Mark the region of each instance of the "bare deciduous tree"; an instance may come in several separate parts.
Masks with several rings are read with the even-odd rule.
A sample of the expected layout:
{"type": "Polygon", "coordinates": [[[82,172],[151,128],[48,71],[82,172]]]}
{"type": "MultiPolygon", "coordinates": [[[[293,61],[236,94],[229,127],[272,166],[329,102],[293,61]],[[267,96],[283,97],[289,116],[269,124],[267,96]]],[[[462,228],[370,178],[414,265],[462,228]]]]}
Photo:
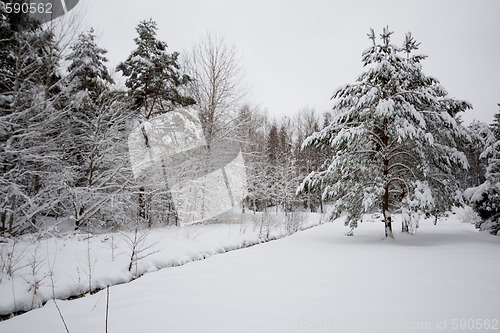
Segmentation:
{"type": "Polygon", "coordinates": [[[243,69],[240,64],[242,59],[235,46],[227,44],[224,38],[217,34],[209,33],[192,48],[190,53],[186,55],[184,63],[187,72],[192,80],[188,86],[189,95],[195,99],[209,151],[215,141],[225,138],[237,127],[234,123],[237,118],[239,105],[245,96],[247,91],[244,81],[243,69]]]}

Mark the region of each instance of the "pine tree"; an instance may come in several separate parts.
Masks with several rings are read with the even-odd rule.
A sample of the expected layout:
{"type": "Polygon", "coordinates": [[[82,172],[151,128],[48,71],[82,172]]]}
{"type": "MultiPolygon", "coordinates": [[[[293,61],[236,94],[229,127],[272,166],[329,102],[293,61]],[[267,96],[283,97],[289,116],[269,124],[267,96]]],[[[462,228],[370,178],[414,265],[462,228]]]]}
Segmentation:
{"type": "Polygon", "coordinates": [[[69,62],[68,73],[66,78],[68,99],[71,110],[68,121],[69,132],[73,145],[66,150],[69,155],[65,158],[77,169],[77,174],[76,186],[92,184],[92,173],[89,159],[93,146],[96,142],[90,138],[92,132],[96,130],[91,128],[98,117],[102,109],[100,105],[107,97],[106,95],[110,93],[109,86],[114,83],[105,65],[107,61],[105,57],[107,51],[97,46],[93,29],[88,32],[80,34],[77,41],[71,47],[72,52],[65,58],[69,62]]]}
{"type": "Polygon", "coordinates": [[[278,164],[279,144],[279,140],[278,127],[275,121],[270,128],[269,133],[267,139],[267,152],[266,175],[266,183],[265,185],[267,189],[266,202],[266,206],[277,206],[278,196],[277,192],[279,187],[278,180],[278,164]]]}
{"type": "MultiPolygon", "coordinates": [[[[294,154],[298,164],[296,165],[298,176],[300,179],[298,183],[299,185],[303,179],[313,171],[319,169],[329,153],[329,150],[327,149],[321,151],[315,147],[311,146],[303,149],[300,148],[305,138],[320,130],[319,120],[314,110],[305,107],[297,116],[296,120],[297,134],[297,139],[295,143],[295,150],[294,154]]],[[[323,212],[323,202],[321,199],[321,194],[322,188],[319,186],[312,191],[307,192],[300,196],[303,200],[304,208],[309,208],[310,212],[315,212],[319,206],[321,212],[323,212]]],[[[330,114],[325,112],[324,118],[326,123],[329,124],[330,114]]]]}
{"type": "Polygon", "coordinates": [[[490,126],[494,135],[496,139],[496,140],[500,140],[500,103],[498,103],[499,111],[494,116],[494,120],[492,124],[490,126]]]}
{"type": "Polygon", "coordinates": [[[323,149],[330,146],[334,151],[325,168],[309,174],[298,189],[299,193],[310,191],[324,183],[323,198],[334,200],[334,210],[331,219],[347,212],[346,225],[350,225],[352,231],[362,219],[363,214],[381,211],[384,220],[386,237],[393,237],[391,214],[401,212],[404,223],[413,233],[422,214],[439,214],[450,208],[456,197],[457,186],[454,173],[468,166],[465,156],[456,149],[458,139],[466,136],[454,117],[457,113],[471,107],[469,103],[451,99],[437,80],[424,74],[420,63],[426,56],[412,54],[419,46],[409,33],[401,48],[391,44],[392,31],[385,27],[379,45],[373,30],[368,35],[373,45],[363,53],[362,60],[367,70],[353,83],[340,88],[332,95],[336,100],[333,110],[335,114],[331,124],[306,139],[302,147],[314,146],[323,149]]]}
{"type": "MultiPolygon", "coordinates": [[[[167,44],[157,39],[156,35],[157,27],[156,23],[151,19],[139,23],[136,29],[138,36],[134,40],[136,47],[125,61],[117,65],[117,70],[122,72],[126,80],[125,84],[128,89],[128,93],[132,100],[133,107],[137,110],[136,116],[144,138],[144,145],[146,149],[150,149],[147,127],[148,121],[157,116],[172,110],[178,106],[192,105],[195,101],[184,93],[185,88],[191,79],[188,75],[181,73],[181,68],[178,61],[179,53],[175,52],[170,54],[167,51],[167,44]]],[[[139,185],[138,193],[139,211],[139,217],[147,222],[148,226],[152,226],[153,222],[152,209],[152,197],[161,198],[158,211],[162,214],[166,206],[169,211],[167,218],[167,224],[172,220],[178,221],[175,211],[171,194],[166,179],[164,184],[152,184],[152,188],[148,189],[142,184],[139,185]],[[155,187],[163,187],[167,190],[159,194],[155,187]]]]}
{"type": "Polygon", "coordinates": [[[71,53],[65,58],[69,62],[67,79],[68,83],[68,89],[70,93],[82,92],[95,102],[104,90],[108,89],[109,85],[114,83],[114,82],[105,64],[108,61],[105,56],[108,51],[97,46],[95,33],[92,27],[89,32],[80,34],[75,44],[71,46],[71,53]]]}
{"type": "Polygon", "coordinates": [[[487,158],[480,158],[484,150],[496,141],[495,137],[490,127],[485,123],[475,120],[465,128],[466,129],[471,140],[462,144],[460,150],[464,152],[466,155],[470,165],[469,172],[463,173],[460,179],[462,189],[478,186],[485,181],[484,175],[486,171],[487,163],[487,158]]]}
{"type": "Polygon", "coordinates": [[[183,95],[182,89],[190,80],[189,76],[181,73],[178,61],[179,53],[175,52],[171,54],[167,53],[167,44],[156,37],[157,26],[156,22],[151,19],[147,21],[141,21],[136,29],[138,36],[134,40],[136,47],[125,61],[121,63],[117,66],[117,70],[122,72],[126,79],[126,86],[129,90],[129,94],[133,99],[136,107],[143,110],[142,116],[146,121],[155,115],[167,112],[179,105],[191,105],[195,101],[191,98],[183,95]]]}
{"type": "Polygon", "coordinates": [[[104,214],[109,203],[115,195],[123,189],[124,181],[117,182],[122,175],[127,160],[124,155],[125,151],[124,146],[120,151],[120,142],[126,142],[124,131],[128,117],[123,94],[111,91],[110,86],[114,83],[107,68],[105,55],[107,51],[96,45],[94,32],[92,28],[89,32],[80,34],[77,41],[71,47],[72,52],[65,58],[69,63],[66,80],[67,84],[66,92],[68,96],[70,110],[66,119],[67,129],[66,134],[68,139],[66,144],[65,155],[68,170],[71,170],[73,182],[67,182],[65,189],[67,196],[67,206],[72,208],[71,214],[74,218],[75,230],[84,225],[93,225],[92,221],[99,222],[115,220],[113,214],[104,214]]]}
{"type": "MultiPolygon", "coordinates": [[[[500,139],[496,137],[489,140],[489,144],[480,157],[487,159],[488,163],[485,174],[485,181],[478,186],[470,188],[465,191],[464,196],[478,213],[483,220],[475,226],[482,230],[488,230],[491,234],[500,235],[500,139]]],[[[496,134],[500,132],[500,110],[495,115],[495,120],[491,126],[492,133],[496,134]]]]}

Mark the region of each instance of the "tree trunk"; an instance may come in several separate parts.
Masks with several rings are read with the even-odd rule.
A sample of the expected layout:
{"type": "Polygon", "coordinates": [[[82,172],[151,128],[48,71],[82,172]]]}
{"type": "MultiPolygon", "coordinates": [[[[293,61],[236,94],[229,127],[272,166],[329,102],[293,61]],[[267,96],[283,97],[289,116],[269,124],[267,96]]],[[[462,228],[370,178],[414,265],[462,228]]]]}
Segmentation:
{"type": "Polygon", "coordinates": [[[385,224],[385,235],[386,239],[387,237],[394,238],[392,230],[392,225],[391,216],[389,216],[384,220],[385,224]]]}
{"type": "Polygon", "coordinates": [[[1,224],[0,230],[0,234],[6,231],[6,210],[3,210],[1,214],[0,222],[1,224]]]}
{"type": "Polygon", "coordinates": [[[151,228],[153,225],[153,221],[152,202],[152,195],[150,191],[145,197],[146,198],[145,207],[146,207],[145,212],[147,223],[148,228],[151,228]]]}
{"type": "MultiPolygon", "coordinates": [[[[139,218],[147,222],[149,227],[150,221],[147,221],[148,215],[150,215],[148,210],[147,201],[148,200],[147,195],[145,191],[145,187],[141,186],[139,189],[139,196],[138,200],[139,212],[139,218]]],[[[146,149],[150,153],[150,148],[149,138],[143,123],[141,123],[141,129],[143,136],[146,149]]],[[[149,119],[147,101],[147,84],[146,82],[145,91],[145,97],[146,95],[145,101],[146,105],[145,106],[145,115],[147,120],[149,119]]]]}
{"type": "Polygon", "coordinates": [[[145,189],[142,185],[139,189],[138,199],[139,213],[139,217],[143,220],[145,220],[146,216],[145,197],[145,189]]]}
{"type": "MultiPolygon", "coordinates": [[[[39,175],[35,175],[33,184],[33,196],[37,194],[39,192],[40,188],[40,177],[39,175]]],[[[32,224],[35,225],[36,225],[36,222],[37,214],[34,214],[31,219],[32,224]]]]}
{"type": "MultiPolygon", "coordinates": [[[[385,228],[385,237],[394,238],[392,230],[392,222],[389,210],[389,183],[387,183],[384,189],[384,193],[382,205],[382,209],[384,218],[385,228]]],[[[383,144],[384,148],[388,146],[389,142],[389,138],[386,131],[387,125],[387,119],[384,119],[384,133],[382,139],[383,144]]],[[[387,179],[389,172],[389,159],[385,158],[383,160],[384,169],[383,170],[384,177],[387,179]]]]}
{"type": "MultiPolygon", "coordinates": [[[[394,238],[392,231],[392,222],[389,210],[389,185],[386,185],[385,188],[382,205],[382,209],[384,218],[385,228],[385,237],[388,238],[386,237],[394,238]]],[[[384,165],[386,169],[384,171],[385,176],[388,165],[388,160],[384,160],[384,165]]]]}
{"type": "Polygon", "coordinates": [[[16,204],[16,196],[13,196],[11,212],[10,215],[8,232],[11,236],[12,235],[14,226],[14,219],[16,204]]]}
{"type": "MultiPolygon", "coordinates": [[[[388,238],[386,237],[394,238],[392,230],[392,221],[389,210],[389,187],[388,183],[385,187],[385,188],[382,205],[382,209],[384,218],[385,228],[385,237],[388,238]]],[[[384,160],[384,175],[387,175],[388,165],[388,160],[384,160]]]]}
{"type": "Polygon", "coordinates": [[[75,206],[75,213],[76,217],[75,222],[75,226],[74,231],[79,230],[82,224],[82,222],[81,218],[85,211],[84,205],[78,210],[77,211],[75,206]]]}

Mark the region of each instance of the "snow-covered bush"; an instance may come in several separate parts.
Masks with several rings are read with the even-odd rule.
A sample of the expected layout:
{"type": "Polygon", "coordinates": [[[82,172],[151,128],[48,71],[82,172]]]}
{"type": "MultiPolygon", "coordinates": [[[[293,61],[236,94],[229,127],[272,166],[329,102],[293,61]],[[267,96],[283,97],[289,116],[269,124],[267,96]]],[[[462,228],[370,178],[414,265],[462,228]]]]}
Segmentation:
{"type": "Polygon", "coordinates": [[[301,229],[304,219],[303,213],[299,212],[290,212],[286,214],[285,219],[285,232],[288,234],[292,234],[296,232],[301,229]]]}
{"type": "Polygon", "coordinates": [[[476,226],[479,230],[484,231],[488,231],[493,235],[495,235],[500,236],[500,213],[498,213],[493,216],[485,220],[478,223],[476,223],[476,226]]]}
{"type": "Polygon", "coordinates": [[[460,222],[464,223],[468,223],[476,225],[481,222],[482,222],[482,220],[476,211],[469,206],[465,206],[464,209],[459,212],[459,216],[458,218],[460,222]]]}

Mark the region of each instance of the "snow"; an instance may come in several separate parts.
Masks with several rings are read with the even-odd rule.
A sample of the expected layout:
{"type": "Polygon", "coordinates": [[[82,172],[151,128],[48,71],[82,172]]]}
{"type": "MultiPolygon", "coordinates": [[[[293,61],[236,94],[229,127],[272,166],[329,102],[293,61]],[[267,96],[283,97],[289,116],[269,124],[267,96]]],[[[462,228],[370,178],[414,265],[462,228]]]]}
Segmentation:
{"type": "MultiPolygon", "coordinates": [[[[280,332],[452,332],[461,319],[493,323],[499,319],[500,280],[500,238],[476,231],[471,224],[460,223],[456,214],[449,219],[439,222],[435,227],[429,220],[421,224],[418,236],[398,234],[395,240],[383,239],[383,225],[379,222],[365,222],[358,227],[354,237],[344,237],[345,228],[340,220],[301,232],[280,240],[212,257],[208,259],[148,274],[130,283],[111,287],[109,303],[109,332],[280,332]]],[[[71,333],[105,332],[106,292],[102,292],[76,300],[57,302],[71,333]]],[[[54,303],[50,302],[44,307],[0,323],[0,332],[66,332],[54,303]]]]}
{"type": "Polygon", "coordinates": [[[484,199],[483,198],[483,194],[484,196],[489,190],[492,187],[490,182],[487,179],[485,182],[475,187],[469,188],[464,191],[464,198],[470,202],[479,202],[484,199]]]}
{"type": "MultiPolygon", "coordinates": [[[[133,232],[95,235],[70,232],[62,233],[57,237],[37,241],[34,236],[26,237],[15,242],[0,243],[0,316],[14,312],[31,310],[51,299],[53,294],[57,298],[62,299],[85,294],[91,289],[96,290],[111,285],[128,282],[140,275],[166,267],[179,266],[191,261],[203,259],[212,255],[256,244],[287,235],[288,231],[286,224],[291,222],[282,213],[266,215],[249,213],[241,214],[236,209],[222,217],[226,221],[236,221],[232,224],[202,224],[180,227],[158,227],[148,231],[138,250],[144,249],[142,255],[147,257],[138,261],[137,266],[133,265],[132,272],[128,271],[131,255],[131,248],[127,241],[134,238],[133,232]],[[6,272],[6,258],[12,253],[13,279],[6,272]],[[30,282],[39,281],[40,286],[35,296],[30,282]],[[38,268],[33,275],[32,262],[37,262],[38,268]],[[91,271],[91,280],[89,289],[89,266],[91,271]]],[[[320,214],[309,215],[306,220],[304,213],[294,213],[297,218],[297,228],[307,228],[318,223],[322,218],[320,214]]],[[[147,230],[138,230],[139,236],[144,235],[147,230]]]]}
{"type": "Polygon", "coordinates": [[[430,133],[426,133],[425,136],[425,138],[429,144],[430,145],[432,146],[434,143],[434,138],[432,134],[430,133]]]}
{"type": "Polygon", "coordinates": [[[381,115],[379,116],[389,117],[393,115],[394,111],[395,102],[391,99],[383,99],[381,100],[380,100],[376,108],[376,111],[381,115]]]}

